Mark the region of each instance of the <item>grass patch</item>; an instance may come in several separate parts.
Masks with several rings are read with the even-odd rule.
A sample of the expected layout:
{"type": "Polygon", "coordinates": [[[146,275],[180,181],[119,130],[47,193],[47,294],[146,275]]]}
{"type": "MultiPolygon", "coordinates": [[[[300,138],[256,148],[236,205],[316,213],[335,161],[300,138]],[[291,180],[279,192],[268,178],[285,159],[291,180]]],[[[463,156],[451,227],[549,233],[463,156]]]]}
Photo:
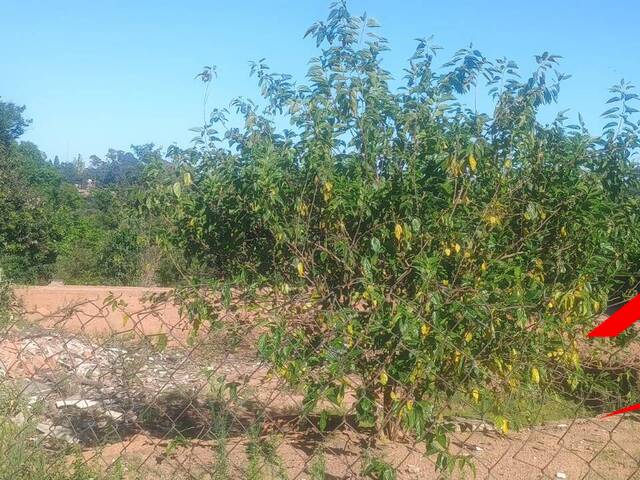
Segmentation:
{"type": "Polygon", "coordinates": [[[443,417],[461,417],[473,419],[480,419],[496,426],[506,417],[511,428],[516,430],[537,425],[562,421],[578,418],[592,417],[593,413],[583,404],[556,393],[548,393],[532,388],[528,388],[501,395],[484,392],[477,404],[462,394],[455,395],[451,401],[448,408],[443,411],[443,417]]]}

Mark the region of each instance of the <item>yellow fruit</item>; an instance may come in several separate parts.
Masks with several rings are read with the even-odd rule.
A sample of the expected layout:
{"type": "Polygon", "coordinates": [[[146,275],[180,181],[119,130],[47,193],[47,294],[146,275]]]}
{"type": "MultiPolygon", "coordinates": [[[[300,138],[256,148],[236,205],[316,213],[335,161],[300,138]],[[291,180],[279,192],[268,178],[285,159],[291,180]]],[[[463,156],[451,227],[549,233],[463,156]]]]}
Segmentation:
{"type": "Polygon", "coordinates": [[[461,246],[457,243],[454,244],[454,249],[456,253],[459,253],[461,250],[461,246]]]}
{"type": "Polygon", "coordinates": [[[533,383],[538,384],[540,383],[540,375],[539,370],[535,367],[534,366],[531,370],[531,378],[533,383]]]}
{"type": "Polygon", "coordinates": [[[444,249],[444,252],[446,256],[450,256],[451,254],[451,249],[447,247],[447,248],[444,249]]]}
{"type": "Polygon", "coordinates": [[[574,367],[578,368],[580,363],[580,359],[579,354],[577,351],[578,350],[573,350],[570,359],[574,366],[574,367]]]}
{"type": "Polygon", "coordinates": [[[560,233],[562,237],[566,237],[567,236],[567,232],[565,227],[563,225],[560,230],[560,233]]]}
{"type": "Polygon", "coordinates": [[[305,273],[304,267],[303,263],[299,261],[297,264],[297,270],[298,274],[300,277],[304,277],[305,273]]]}
{"type": "Polygon", "coordinates": [[[494,226],[499,224],[500,222],[499,218],[495,215],[490,215],[487,217],[487,221],[490,225],[494,226]]]}
{"type": "Polygon", "coordinates": [[[467,341],[467,343],[471,341],[473,337],[473,334],[471,332],[467,332],[466,334],[465,332],[464,339],[466,343],[467,341]]]}
{"type": "Polygon", "coordinates": [[[306,215],[308,212],[308,207],[305,202],[301,202],[298,206],[298,212],[302,215],[306,215]]]}
{"type": "Polygon", "coordinates": [[[473,399],[476,404],[478,404],[480,399],[480,394],[479,390],[474,388],[471,393],[473,399]]]}
{"type": "Polygon", "coordinates": [[[488,266],[487,262],[485,262],[483,261],[481,265],[481,269],[482,271],[486,271],[488,270],[488,266]]]}
{"type": "Polygon", "coordinates": [[[392,400],[397,401],[399,398],[399,396],[397,392],[393,391],[390,396],[391,396],[392,400]]]}
{"type": "Polygon", "coordinates": [[[554,303],[550,301],[549,303],[548,301],[547,307],[550,309],[554,307],[554,303]]]}
{"type": "Polygon", "coordinates": [[[421,335],[424,337],[428,336],[431,330],[431,326],[425,323],[426,324],[422,324],[420,331],[421,331],[421,335]]]}
{"type": "Polygon", "coordinates": [[[348,335],[353,335],[354,332],[352,324],[349,324],[347,327],[347,332],[350,334],[348,335]]]}
{"type": "Polygon", "coordinates": [[[454,355],[454,361],[457,365],[460,362],[461,358],[461,352],[457,351],[456,351],[454,355]]]}
{"type": "Polygon", "coordinates": [[[470,258],[471,256],[471,252],[469,251],[465,251],[463,255],[465,259],[466,258],[470,258]]]}
{"type": "Polygon", "coordinates": [[[468,160],[471,171],[476,172],[477,168],[477,161],[473,153],[472,152],[469,156],[468,160]]]}
{"type": "Polygon", "coordinates": [[[380,384],[385,385],[388,383],[388,375],[383,371],[380,375],[379,380],[380,384]]]}
{"type": "Polygon", "coordinates": [[[406,404],[406,409],[409,413],[410,412],[413,410],[413,406],[414,404],[413,400],[408,400],[406,404]]]}
{"type": "Polygon", "coordinates": [[[403,229],[401,225],[400,224],[396,224],[395,226],[394,233],[395,236],[398,241],[400,241],[403,235],[403,229]]]}
{"type": "Polygon", "coordinates": [[[503,434],[505,434],[509,432],[509,423],[507,419],[506,418],[502,418],[499,424],[499,427],[503,434]]]}
{"type": "Polygon", "coordinates": [[[324,185],[324,190],[323,194],[325,202],[327,202],[329,201],[331,197],[332,187],[332,183],[330,182],[326,182],[324,185]]]}
{"type": "Polygon", "coordinates": [[[451,173],[454,177],[459,177],[462,172],[462,166],[459,162],[454,159],[454,160],[451,161],[449,168],[451,173]]]}

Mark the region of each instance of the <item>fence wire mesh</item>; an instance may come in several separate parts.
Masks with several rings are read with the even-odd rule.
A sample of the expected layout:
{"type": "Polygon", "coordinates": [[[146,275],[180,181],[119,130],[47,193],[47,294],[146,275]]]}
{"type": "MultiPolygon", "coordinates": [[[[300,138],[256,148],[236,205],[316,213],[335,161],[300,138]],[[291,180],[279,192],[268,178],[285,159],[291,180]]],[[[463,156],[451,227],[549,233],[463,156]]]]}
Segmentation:
{"type": "MultiPolygon", "coordinates": [[[[636,340],[618,351],[609,344],[586,341],[581,347],[594,374],[626,379],[627,391],[612,399],[610,390],[577,389],[558,396],[558,388],[546,393],[543,381],[533,404],[517,405],[523,399],[514,397],[510,429],[489,416],[475,397],[463,391],[436,414],[447,427],[450,453],[466,461],[449,473],[438,468],[437,461],[413,435],[402,431],[392,439],[357,423],[353,393],[347,391],[342,409],[306,410],[302,395],[256,353],[258,340],[274,316],[293,325],[315,320],[302,297],[284,299],[267,293],[249,298],[236,291],[226,307],[217,295],[198,288],[185,291],[140,288],[48,286],[15,289],[16,299],[4,312],[0,349],[0,478],[141,479],[384,479],[467,478],[522,479],[537,478],[598,479],[640,479],[640,423],[630,414],[604,418],[607,406],[625,404],[630,390],[636,392],[640,354],[636,340]],[[217,320],[194,330],[193,316],[217,320]]],[[[550,383],[562,374],[551,370],[546,377],[550,383]]]]}

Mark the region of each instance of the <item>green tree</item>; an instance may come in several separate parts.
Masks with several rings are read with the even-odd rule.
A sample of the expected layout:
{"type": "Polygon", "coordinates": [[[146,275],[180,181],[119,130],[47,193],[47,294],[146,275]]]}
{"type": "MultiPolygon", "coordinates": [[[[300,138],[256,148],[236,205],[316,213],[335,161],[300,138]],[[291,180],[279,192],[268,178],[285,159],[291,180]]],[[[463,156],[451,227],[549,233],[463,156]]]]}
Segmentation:
{"type": "MultiPolygon", "coordinates": [[[[545,386],[563,392],[586,380],[577,343],[608,298],[637,267],[638,222],[633,157],[639,146],[632,108],[611,110],[620,127],[594,138],[582,125],[567,125],[563,114],[548,126],[537,121],[538,108],[555,101],[565,76],[557,71],[559,57],[546,52],[536,57],[536,70],[523,81],[514,62],[488,59],[474,48],[460,49],[441,71],[433,66],[438,48],[428,39],[418,40],[400,88],[391,88],[391,74],[382,67],[382,54],[389,48],[374,19],[351,15],[342,1],[334,4],[326,21],[315,23],[307,32],[321,50],[311,61],[306,84],[296,85],[289,75],[273,73],[263,61],[251,64],[263,96],[262,105],[238,98],[231,103],[244,122],[240,128],[226,128],[226,111],[215,109],[195,140],[201,154],[155,174],[159,184],[146,206],[172,221],[165,234],[190,257],[203,261],[214,275],[270,285],[272,291],[308,297],[301,316],[276,318],[258,348],[280,375],[304,393],[307,414],[327,401],[343,407],[349,391],[356,400],[353,409],[363,427],[375,427],[391,436],[401,427],[425,442],[441,468],[451,467],[442,414],[455,396],[462,394],[473,404],[545,386]],[[486,79],[496,107],[490,115],[466,108],[460,99],[486,79]],[[283,116],[290,120],[291,130],[276,128],[283,116]]],[[[501,401],[489,405],[499,429],[509,429],[509,413],[501,401]]],[[[632,103],[636,98],[629,86],[622,86],[612,101],[632,103]]]]}
{"type": "Polygon", "coordinates": [[[9,102],[0,101],[0,146],[7,147],[24,133],[26,127],[30,126],[31,120],[26,119],[23,115],[26,108],[25,106],[19,106],[9,102]]]}
{"type": "Polygon", "coordinates": [[[20,144],[13,142],[0,156],[0,214],[4,220],[0,224],[0,266],[4,269],[11,280],[22,281],[44,280],[49,277],[56,257],[56,245],[61,233],[58,223],[57,210],[61,180],[53,168],[46,161],[44,156],[33,144],[26,142],[20,144]]]}

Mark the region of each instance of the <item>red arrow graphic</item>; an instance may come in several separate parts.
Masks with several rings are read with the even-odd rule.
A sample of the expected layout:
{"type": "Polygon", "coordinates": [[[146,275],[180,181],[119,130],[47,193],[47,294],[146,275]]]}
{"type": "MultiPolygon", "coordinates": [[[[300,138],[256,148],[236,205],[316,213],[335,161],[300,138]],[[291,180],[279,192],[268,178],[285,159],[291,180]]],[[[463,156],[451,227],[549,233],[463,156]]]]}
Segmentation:
{"type": "Polygon", "coordinates": [[[631,300],[588,334],[589,337],[613,337],[617,336],[632,325],[635,321],[640,320],[640,293],[631,300]]]}
{"type": "Polygon", "coordinates": [[[628,412],[640,409],[640,403],[631,406],[625,407],[623,408],[604,415],[605,418],[608,417],[628,412]]]}
{"type": "MultiPolygon", "coordinates": [[[[590,337],[613,337],[617,336],[631,326],[635,322],[640,320],[640,293],[631,300],[602,323],[592,330],[588,335],[590,337]]],[[[617,410],[604,416],[608,417],[640,409],[640,403],[617,410]]]]}

